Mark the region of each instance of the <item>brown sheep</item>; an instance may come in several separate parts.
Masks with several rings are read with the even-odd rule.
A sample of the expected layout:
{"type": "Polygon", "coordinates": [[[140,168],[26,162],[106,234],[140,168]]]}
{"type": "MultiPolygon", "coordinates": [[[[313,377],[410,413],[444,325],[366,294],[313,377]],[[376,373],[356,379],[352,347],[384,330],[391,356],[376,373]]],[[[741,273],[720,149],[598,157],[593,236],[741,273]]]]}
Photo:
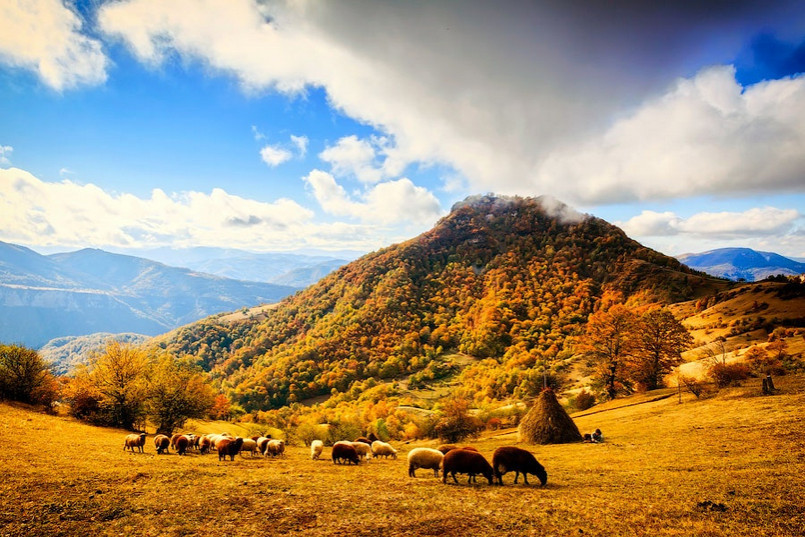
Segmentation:
{"type": "Polygon", "coordinates": [[[357,438],[352,442],[362,442],[371,446],[372,442],[372,441],[365,437],[362,436],[357,438]]]}
{"type": "Polygon", "coordinates": [[[219,461],[225,460],[227,455],[230,456],[230,460],[233,461],[236,454],[238,454],[243,443],[243,438],[239,437],[234,439],[228,438],[220,439],[216,444],[216,449],[218,453],[219,461]]]}
{"type": "Polygon", "coordinates": [[[334,464],[339,463],[343,464],[344,461],[349,464],[353,463],[357,465],[359,464],[359,457],[357,452],[352,445],[345,443],[336,443],[332,449],[332,460],[334,464]]]}
{"type": "Polygon", "coordinates": [[[176,443],[178,439],[179,438],[184,435],[178,433],[174,433],[170,438],[170,447],[175,450],[177,450],[176,443]]]}
{"type": "Polygon", "coordinates": [[[179,455],[185,455],[189,445],[190,445],[190,439],[186,435],[181,435],[176,441],[174,447],[178,454],[179,455]]]}
{"type": "Polygon", "coordinates": [[[133,453],[135,446],[141,454],[144,452],[144,448],[146,437],[146,433],[142,433],[138,434],[130,434],[126,436],[124,443],[124,452],[128,447],[133,453]]]}
{"type": "Polygon", "coordinates": [[[257,448],[261,455],[267,456],[267,446],[271,439],[267,437],[258,437],[257,441],[257,448]]]}
{"type": "Polygon", "coordinates": [[[470,484],[472,479],[476,474],[480,474],[487,478],[490,485],[493,484],[493,471],[492,467],[486,459],[479,452],[462,449],[454,449],[445,454],[442,462],[443,474],[443,482],[445,484],[449,473],[457,484],[455,473],[465,473],[469,475],[468,482],[470,484]]]}
{"type": "Polygon", "coordinates": [[[209,452],[212,446],[211,439],[206,436],[198,437],[197,447],[200,454],[205,454],[209,452]]]}
{"type": "Polygon", "coordinates": [[[165,435],[161,434],[154,437],[154,443],[158,454],[162,454],[164,452],[169,452],[170,438],[165,435]]]}
{"type": "Polygon", "coordinates": [[[443,455],[454,449],[459,449],[459,447],[455,445],[449,444],[445,444],[438,446],[436,449],[441,452],[442,452],[443,455]]]}
{"type": "Polygon", "coordinates": [[[495,477],[500,485],[503,485],[502,475],[508,472],[515,471],[515,475],[514,484],[518,481],[519,473],[523,473],[524,479],[524,483],[528,486],[527,476],[528,472],[537,477],[543,487],[547,481],[547,474],[544,468],[529,451],[513,446],[498,447],[493,454],[493,460],[492,465],[495,477]]]}

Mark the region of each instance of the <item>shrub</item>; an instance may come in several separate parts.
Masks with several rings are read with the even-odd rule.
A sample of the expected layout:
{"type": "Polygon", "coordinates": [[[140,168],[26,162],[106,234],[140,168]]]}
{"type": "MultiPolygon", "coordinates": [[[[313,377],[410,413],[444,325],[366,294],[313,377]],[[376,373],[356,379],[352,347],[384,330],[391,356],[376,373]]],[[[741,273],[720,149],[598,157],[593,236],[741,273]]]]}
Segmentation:
{"type": "Polygon", "coordinates": [[[747,379],[750,375],[750,370],[748,366],[744,364],[724,364],[720,363],[714,365],[709,369],[708,374],[713,380],[718,388],[723,388],[732,385],[738,385],[743,380],[747,379]]]}
{"type": "Polygon", "coordinates": [[[584,388],[581,392],[579,392],[573,400],[573,405],[577,410],[581,411],[586,410],[590,408],[596,404],[596,397],[591,393],[586,391],[584,388]]]}
{"type": "Polygon", "coordinates": [[[479,419],[473,417],[468,414],[469,402],[463,399],[450,399],[445,402],[443,408],[443,416],[436,424],[434,431],[440,440],[449,443],[459,442],[465,438],[476,435],[479,431],[478,424],[479,419]]]}

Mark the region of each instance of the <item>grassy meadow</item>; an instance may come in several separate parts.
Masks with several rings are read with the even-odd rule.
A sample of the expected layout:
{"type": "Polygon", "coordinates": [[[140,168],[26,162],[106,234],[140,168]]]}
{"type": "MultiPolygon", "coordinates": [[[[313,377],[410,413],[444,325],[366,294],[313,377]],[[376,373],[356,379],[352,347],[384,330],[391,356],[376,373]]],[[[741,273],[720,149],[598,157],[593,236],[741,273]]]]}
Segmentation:
{"type": "MultiPolygon", "coordinates": [[[[0,404],[0,536],[68,535],[368,535],[654,535],[745,536],[802,535],[805,531],[805,377],[789,376],[776,379],[778,395],[761,397],[758,378],[702,401],[683,394],[681,405],[672,389],[609,402],[574,417],[583,433],[600,426],[607,440],[602,444],[527,446],[547,469],[550,478],[546,487],[513,485],[513,474],[504,475],[505,487],[489,486],[482,477],[477,485],[444,485],[428,470],[418,470],[417,479],[408,478],[405,452],[419,445],[434,446],[435,441],[396,445],[401,452],[398,460],[372,460],[359,466],[333,465],[326,447],[323,460],[311,461],[304,446],[290,446],[284,459],[238,458],[220,463],[215,455],[156,455],[149,435],[144,454],[123,452],[124,431],[91,427],[68,418],[45,415],[17,405],[0,404]]],[[[515,430],[492,431],[471,442],[489,459],[495,447],[517,443],[515,430]]]]}

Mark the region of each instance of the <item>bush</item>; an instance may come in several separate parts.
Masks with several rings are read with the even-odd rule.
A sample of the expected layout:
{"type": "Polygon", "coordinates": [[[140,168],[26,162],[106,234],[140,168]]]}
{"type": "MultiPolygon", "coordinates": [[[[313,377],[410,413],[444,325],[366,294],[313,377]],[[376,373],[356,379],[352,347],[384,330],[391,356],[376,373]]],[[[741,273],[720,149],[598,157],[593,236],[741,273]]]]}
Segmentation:
{"type": "Polygon", "coordinates": [[[747,379],[750,375],[750,368],[744,364],[726,364],[721,363],[713,365],[709,370],[708,374],[713,380],[718,388],[723,388],[732,385],[739,385],[740,381],[747,379]]]}
{"type": "Polygon", "coordinates": [[[596,404],[596,397],[584,389],[576,395],[572,402],[575,409],[581,411],[586,410],[590,408],[596,404]]]}
{"type": "MultiPolygon", "coordinates": [[[[468,437],[477,435],[479,431],[478,423],[480,420],[468,414],[469,402],[463,399],[452,399],[445,402],[443,408],[443,417],[439,419],[434,428],[435,433],[442,442],[453,443],[458,442],[468,437]]],[[[481,421],[481,427],[484,425],[481,421]]]]}

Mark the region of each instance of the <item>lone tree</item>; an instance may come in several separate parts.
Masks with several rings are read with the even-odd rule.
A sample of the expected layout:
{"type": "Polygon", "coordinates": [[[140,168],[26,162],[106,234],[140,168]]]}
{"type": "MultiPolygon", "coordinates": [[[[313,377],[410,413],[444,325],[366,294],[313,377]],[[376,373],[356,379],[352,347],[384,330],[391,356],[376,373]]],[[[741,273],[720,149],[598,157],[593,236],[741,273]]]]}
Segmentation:
{"type": "Polygon", "coordinates": [[[636,327],[636,347],[633,352],[631,378],[649,390],[657,389],[662,386],[664,377],[675,367],[683,362],[681,353],[690,347],[692,339],[688,331],[674,316],[669,310],[659,308],[648,311],[639,318],[636,327]]]}
{"type": "Polygon", "coordinates": [[[629,308],[622,304],[614,304],[606,310],[602,309],[590,315],[585,332],[581,339],[581,343],[577,347],[594,365],[596,378],[604,387],[608,399],[614,399],[619,391],[630,391],[630,384],[627,366],[636,348],[635,328],[637,323],[637,317],[629,308]]]}
{"type": "Polygon", "coordinates": [[[582,441],[582,436],[572,419],[558,401],[552,389],[548,388],[541,392],[531,409],[522,419],[518,429],[519,441],[534,444],[551,444],[577,442],[582,441]]]}
{"type": "Polygon", "coordinates": [[[202,373],[189,365],[175,360],[169,356],[163,356],[153,363],[148,373],[146,406],[148,418],[157,426],[157,433],[169,435],[177,428],[183,426],[187,419],[206,416],[215,403],[215,393],[202,373]]]}

